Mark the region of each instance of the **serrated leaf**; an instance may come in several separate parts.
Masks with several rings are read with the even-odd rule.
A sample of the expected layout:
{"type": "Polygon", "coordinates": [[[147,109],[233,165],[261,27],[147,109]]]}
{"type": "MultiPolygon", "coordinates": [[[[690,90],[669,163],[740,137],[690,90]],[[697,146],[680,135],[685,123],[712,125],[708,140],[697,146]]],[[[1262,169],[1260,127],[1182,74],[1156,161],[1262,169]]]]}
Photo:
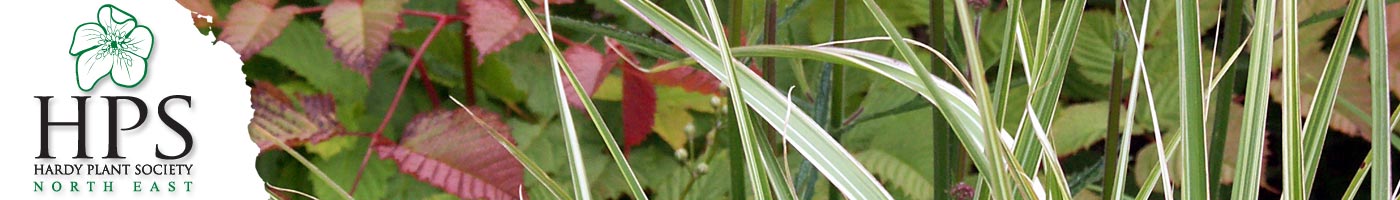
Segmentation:
{"type": "Polygon", "coordinates": [[[504,62],[494,56],[487,56],[481,65],[474,69],[474,80],[477,86],[489,94],[498,98],[510,104],[516,104],[525,100],[529,96],[525,91],[518,89],[512,79],[513,73],[513,69],[504,62]]]}
{"type": "MultiPolygon", "coordinates": [[[[715,113],[717,108],[711,102],[716,96],[691,92],[678,87],[654,85],[657,99],[653,125],[651,130],[659,136],[674,149],[686,148],[686,144],[692,135],[685,130],[695,120],[690,111],[702,113],[715,113]]],[[[598,100],[619,101],[623,98],[622,85],[622,78],[615,75],[606,77],[592,97],[598,100]]],[[[622,103],[626,106],[631,104],[622,103]]]]}
{"type": "Polygon", "coordinates": [[[905,162],[881,150],[875,149],[871,149],[856,154],[855,157],[874,174],[878,175],[885,184],[891,185],[904,191],[912,199],[932,199],[932,193],[922,192],[916,191],[936,191],[930,181],[921,177],[926,177],[921,172],[914,167],[917,164],[905,162]]]}
{"type": "Polygon", "coordinates": [[[655,122],[654,117],[657,113],[657,94],[652,83],[644,78],[645,74],[637,69],[629,67],[623,67],[623,82],[622,87],[623,95],[622,99],[623,121],[624,140],[623,147],[625,153],[630,151],[633,146],[640,145],[652,131],[653,126],[655,122]]]}
{"type": "Polygon", "coordinates": [[[517,192],[523,183],[523,168],[517,160],[489,134],[488,129],[494,129],[513,142],[510,133],[510,127],[500,121],[500,116],[480,108],[470,108],[475,115],[488,124],[486,127],[480,126],[469,112],[459,109],[432,111],[418,115],[405,129],[401,144],[390,144],[374,145],[380,157],[394,160],[399,166],[401,172],[414,175],[418,179],[464,199],[521,199],[517,192]]]}
{"type": "MultiPolygon", "coordinates": [[[[1388,59],[1392,61],[1400,60],[1400,40],[1400,24],[1400,4],[1390,4],[1386,6],[1387,15],[1386,26],[1387,37],[1389,42],[1388,49],[1388,59]]],[[[1370,49],[1369,39],[1368,35],[1370,31],[1357,31],[1357,36],[1363,49],[1370,49]]],[[[1397,76],[1397,65],[1392,64],[1390,70],[1391,74],[1389,75],[1391,83],[1400,82],[1400,76],[1397,76]]],[[[1363,17],[1360,22],[1358,30],[1368,30],[1367,18],[1363,17]]],[[[1400,94],[1400,84],[1391,84],[1390,91],[1394,94],[1400,94]]],[[[1360,62],[1366,62],[1364,59],[1360,62]]],[[[1354,102],[1357,103],[1365,103],[1363,102],[1354,102]]],[[[1363,106],[1370,107],[1365,105],[1358,105],[1363,106]]],[[[1343,85],[1349,85],[1344,83],[1343,85]]]]}
{"type": "MultiPolygon", "coordinates": [[[[565,60],[569,65],[576,75],[579,83],[583,84],[582,88],[591,95],[596,91],[603,80],[617,62],[618,57],[613,54],[603,54],[586,44],[573,42],[568,40],[559,40],[570,46],[563,52],[565,60]]],[[[577,97],[575,90],[571,89],[564,89],[570,105],[575,108],[583,108],[582,102],[577,97]]],[[[564,88],[573,88],[572,83],[567,81],[562,81],[564,88]]]]}
{"type": "Polygon", "coordinates": [[[211,29],[214,24],[213,21],[218,18],[219,15],[213,6],[210,0],[177,0],[178,3],[185,8],[191,11],[191,16],[194,26],[203,33],[207,33],[211,29]],[[207,19],[202,19],[201,15],[207,17],[207,19]]]}
{"type": "Polygon", "coordinates": [[[228,17],[222,31],[219,36],[220,40],[228,43],[237,52],[241,55],[241,59],[247,60],[257,53],[280,35],[282,31],[291,21],[300,8],[293,6],[285,6],[274,10],[273,5],[258,3],[254,1],[241,1],[231,6],[228,17]]]}
{"type": "MultiPolygon", "coordinates": [[[[1239,147],[1238,143],[1239,141],[1241,123],[1243,118],[1244,108],[1242,104],[1233,102],[1230,106],[1230,118],[1225,120],[1229,120],[1229,123],[1226,134],[1225,147],[1222,152],[1221,167],[1221,183],[1233,183],[1236,159],[1239,147]]],[[[1142,185],[1148,174],[1153,167],[1158,165],[1157,149],[1156,145],[1169,144],[1171,136],[1178,133],[1174,132],[1172,133],[1163,133],[1163,139],[1167,141],[1156,141],[1143,147],[1136,155],[1132,172],[1138,185],[1142,185]]],[[[1168,164],[1172,171],[1169,171],[1173,181],[1177,180],[1181,180],[1183,174],[1180,171],[1180,166],[1174,163],[1180,162],[1182,150],[1179,146],[1175,156],[1169,154],[1166,156],[1172,156],[1172,161],[1168,164]]],[[[1267,148],[1261,154],[1264,160],[1260,162],[1268,163],[1267,159],[1271,157],[1272,151],[1267,148]]],[[[1159,186],[1155,190],[1160,192],[1163,189],[1159,186]]],[[[1269,140],[1265,140],[1264,146],[1268,146],[1269,140]]],[[[1268,187],[1272,188],[1274,186],[1263,185],[1263,187],[1268,187]]],[[[1261,165],[1261,168],[1267,167],[1267,165],[1261,165]]],[[[1161,149],[1170,149],[1165,146],[1161,149]]],[[[1261,178],[1261,183],[1266,183],[1261,178]]],[[[1268,171],[1265,169],[1260,169],[1262,171],[1268,171]]]]}
{"type": "MultiPolygon", "coordinates": [[[[343,115],[347,113],[362,113],[364,100],[368,90],[367,80],[362,78],[355,71],[342,67],[336,63],[332,52],[325,44],[326,39],[318,26],[313,22],[305,20],[295,20],[286,27],[282,35],[264,49],[260,54],[278,61],[287,68],[303,78],[311,85],[322,92],[330,93],[336,100],[342,118],[353,120],[353,115],[343,115]]],[[[347,128],[354,130],[357,123],[346,123],[347,128]]],[[[249,66],[253,67],[269,67],[267,66],[249,66]]]]}
{"type": "Polygon", "coordinates": [[[293,147],[322,141],[345,131],[335,116],[335,105],[330,96],[322,95],[300,97],[301,110],[294,107],[291,100],[279,89],[271,84],[263,83],[256,83],[251,93],[251,99],[255,114],[249,125],[249,134],[262,151],[276,149],[275,140],[280,140],[288,145],[293,147]],[[254,131],[266,131],[276,138],[268,138],[254,131]]]}
{"type": "MultiPolygon", "coordinates": [[[[1369,140],[1370,134],[1368,123],[1362,120],[1369,118],[1370,102],[1370,92],[1368,87],[1358,87],[1368,85],[1372,76],[1369,72],[1367,67],[1368,61],[1364,60],[1349,61],[1344,65],[1339,87],[1337,89],[1337,97],[1334,107],[1333,115],[1328,124],[1329,128],[1349,136],[1358,137],[1369,140]]],[[[1311,102],[1316,93],[1316,87],[1320,80],[1327,60],[1327,52],[1314,52],[1300,54],[1298,67],[1300,90],[1299,102],[1311,102]]],[[[1281,101],[1282,90],[1280,79],[1272,79],[1270,83],[1270,99],[1276,102],[1281,101]]],[[[1302,104],[1298,106],[1304,115],[1309,114],[1312,109],[1310,104],[1302,104]]],[[[1396,76],[1391,74],[1391,79],[1395,80],[1396,76]]],[[[1392,64],[1392,70],[1396,69],[1392,64]]]]}
{"type": "Polygon", "coordinates": [[[1097,102],[1071,105],[1060,109],[1058,112],[1066,114],[1057,117],[1053,120],[1049,136],[1057,155],[1062,157],[1070,155],[1089,147],[1105,138],[1107,129],[1106,125],[1108,120],[1108,102],[1097,102]]]}
{"type": "Polygon", "coordinates": [[[679,109],[672,107],[658,107],[653,119],[653,125],[650,130],[655,133],[673,149],[683,149],[688,142],[690,134],[686,130],[686,126],[694,127],[694,117],[684,109],[679,109]]]}
{"type": "MultiPolygon", "coordinates": [[[[1114,59],[1113,46],[1116,35],[1114,35],[1115,19],[1111,13],[1098,11],[1084,13],[1086,22],[1082,24],[1071,54],[1071,61],[1081,66],[1077,68],[1079,73],[1093,83],[1103,85],[1109,85],[1112,73],[1112,64],[1114,59]]],[[[1125,75],[1127,70],[1123,70],[1125,75]]]]}
{"type": "MultiPolygon", "coordinates": [[[[308,149],[318,149],[324,146],[343,146],[343,151],[333,155],[323,155],[311,158],[311,162],[322,170],[335,184],[348,187],[355,180],[369,145],[371,141],[369,138],[353,137],[334,137],[325,142],[308,146],[308,149]]],[[[370,159],[367,163],[363,163],[364,169],[358,188],[352,196],[356,199],[394,199],[386,197],[388,190],[399,189],[406,187],[392,182],[392,178],[400,175],[394,171],[395,164],[391,161],[376,159],[370,159]]],[[[313,176],[308,176],[312,185],[312,190],[303,192],[310,192],[313,196],[331,199],[342,199],[329,184],[313,176]]]]}
{"type": "MultiPolygon", "coordinates": [[[[881,181],[886,188],[898,188],[890,191],[896,193],[896,199],[927,199],[936,192],[946,192],[951,188],[934,188],[931,183],[938,174],[929,174],[934,170],[933,158],[926,153],[934,151],[933,140],[913,140],[909,138],[929,138],[938,133],[927,131],[915,131],[911,132],[907,130],[927,130],[932,127],[930,118],[925,117],[934,113],[929,107],[905,111],[886,117],[855,124],[851,131],[842,136],[841,143],[848,144],[856,159],[881,181]],[[902,134],[888,134],[897,132],[902,134]]],[[[910,96],[910,91],[874,90],[869,95],[881,95],[873,98],[887,98],[902,99],[910,96]]]]}
{"type": "Polygon", "coordinates": [[[721,95],[721,83],[712,75],[704,71],[688,67],[682,67],[664,71],[651,73],[648,77],[654,84],[681,87],[688,91],[711,95],[721,95]]]}
{"type": "Polygon", "coordinates": [[[472,0],[468,1],[461,1],[462,6],[468,14],[466,21],[469,26],[466,33],[477,50],[479,57],[499,51],[510,44],[520,40],[526,35],[535,32],[530,22],[522,17],[513,1],[507,0],[472,0]]]}
{"type": "Polygon", "coordinates": [[[347,67],[360,73],[367,79],[374,68],[378,66],[380,60],[388,46],[391,33],[400,23],[399,15],[406,0],[366,0],[362,1],[350,0],[337,0],[328,5],[322,13],[322,17],[325,22],[323,29],[328,37],[328,42],[333,49],[338,60],[347,67]]]}

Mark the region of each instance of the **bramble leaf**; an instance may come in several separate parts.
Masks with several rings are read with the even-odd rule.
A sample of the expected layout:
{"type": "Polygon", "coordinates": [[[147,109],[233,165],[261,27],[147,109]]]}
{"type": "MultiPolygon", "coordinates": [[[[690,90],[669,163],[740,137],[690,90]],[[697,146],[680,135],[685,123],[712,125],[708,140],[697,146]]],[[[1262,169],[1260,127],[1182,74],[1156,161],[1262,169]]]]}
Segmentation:
{"type": "Polygon", "coordinates": [[[921,178],[926,176],[915,167],[918,163],[910,163],[879,149],[871,149],[860,152],[854,156],[873,173],[885,178],[881,179],[884,183],[908,192],[904,193],[913,199],[931,199],[933,194],[926,191],[936,191],[931,181],[921,178]]]}
{"type": "MultiPolygon", "coordinates": [[[[590,96],[596,91],[603,80],[617,62],[618,57],[612,54],[602,54],[587,44],[577,43],[566,39],[558,40],[570,46],[563,52],[565,60],[572,69],[583,88],[590,96]]],[[[566,94],[570,105],[576,108],[583,108],[582,102],[578,99],[571,83],[571,81],[563,81],[566,94]]]]}
{"type": "Polygon", "coordinates": [[[323,30],[326,34],[338,60],[347,67],[361,73],[367,79],[374,68],[378,66],[380,59],[388,47],[390,34],[400,23],[399,15],[406,0],[366,0],[362,1],[348,0],[337,0],[326,7],[322,14],[325,23],[323,30]]]}
{"type": "Polygon", "coordinates": [[[251,93],[254,115],[248,128],[250,135],[262,151],[276,149],[274,140],[281,140],[289,146],[297,146],[316,143],[344,132],[344,128],[340,124],[335,114],[335,104],[331,97],[326,95],[305,96],[300,98],[300,105],[302,109],[298,111],[283,91],[270,84],[260,82],[256,84],[251,93]],[[268,138],[257,131],[268,132],[276,138],[268,138]]]}
{"type": "Polygon", "coordinates": [[[479,108],[469,108],[488,125],[484,128],[465,110],[455,109],[432,111],[418,115],[407,125],[400,144],[378,144],[373,146],[380,157],[394,160],[398,165],[400,171],[413,176],[460,198],[469,199],[524,199],[517,195],[523,183],[523,167],[505,148],[489,135],[488,129],[494,129],[509,141],[514,142],[510,133],[510,127],[501,122],[500,116],[479,108]]]}
{"type": "MultiPolygon", "coordinates": [[[[1388,56],[1390,61],[1400,60],[1400,41],[1396,41],[1400,38],[1400,4],[1391,4],[1386,7],[1387,13],[1386,28],[1389,53],[1388,56]]],[[[1371,48],[1369,42],[1368,31],[1357,31],[1357,37],[1362,47],[1369,50],[1371,48]]],[[[1359,25],[1358,30],[1368,30],[1367,18],[1363,17],[1359,25]]],[[[1390,91],[1394,94],[1400,94],[1400,84],[1391,84],[1390,91]]],[[[1395,73],[1391,73],[1389,77],[1391,83],[1400,82],[1400,77],[1395,73]]],[[[1397,66],[1392,64],[1390,71],[1393,72],[1397,71],[1397,66]]],[[[1366,62],[1363,58],[1360,62],[1366,62]]]]}
{"type": "Polygon", "coordinates": [[[466,21],[469,26],[466,33],[478,51],[478,58],[498,51],[510,44],[520,40],[526,35],[535,32],[530,22],[522,17],[518,11],[520,9],[510,0],[472,0],[470,1],[461,1],[462,6],[468,14],[466,21]]]}
{"type": "MultiPolygon", "coordinates": [[[[1369,87],[1347,87],[1351,86],[1364,86],[1368,84],[1372,76],[1367,69],[1367,61],[1363,59],[1357,59],[1353,58],[1343,65],[1342,73],[1340,81],[1341,86],[1337,88],[1337,96],[1332,116],[1328,124],[1329,128],[1349,136],[1358,137],[1369,140],[1371,132],[1364,121],[1369,118],[1370,101],[1369,87]]],[[[1321,80],[1328,54],[1316,51],[1314,52],[1300,52],[1299,78],[1298,82],[1302,88],[1298,97],[1301,102],[1312,102],[1316,92],[1316,87],[1321,80]]],[[[1272,79],[1270,90],[1271,99],[1276,102],[1282,100],[1281,79],[1272,79]]],[[[1299,104],[1302,114],[1308,114],[1312,111],[1311,104],[1299,104]]],[[[1396,80],[1396,75],[1392,72],[1390,80],[1396,80]]],[[[1392,71],[1396,67],[1392,65],[1392,71]]]]}
{"type": "Polygon", "coordinates": [[[187,9],[191,11],[191,16],[194,26],[203,33],[207,33],[211,29],[214,24],[213,21],[218,18],[218,14],[211,2],[211,0],[177,0],[178,3],[187,9]],[[201,15],[207,16],[209,19],[201,19],[201,15]]]}
{"type": "Polygon", "coordinates": [[[1074,113],[1056,117],[1053,121],[1049,131],[1049,136],[1057,155],[1062,157],[1071,155],[1079,151],[1087,148],[1097,143],[1105,138],[1107,130],[1106,124],[1108,120],[1108,102],[1104,101],[1070,105],[1059,109],[1061,113],[1074,113]]]}
{"type": "Polygon", "coordinates": [[[294,16],[300,9],[294,6],[285,6],[274,10],[272,5],[259,3],[252,1],[241,1],[231,6],[227,20],[218,38],[227,43],[238,52],[243,60],[247,60],[257,53],[280,35],[285,27],[290,23],[294,16]]]}

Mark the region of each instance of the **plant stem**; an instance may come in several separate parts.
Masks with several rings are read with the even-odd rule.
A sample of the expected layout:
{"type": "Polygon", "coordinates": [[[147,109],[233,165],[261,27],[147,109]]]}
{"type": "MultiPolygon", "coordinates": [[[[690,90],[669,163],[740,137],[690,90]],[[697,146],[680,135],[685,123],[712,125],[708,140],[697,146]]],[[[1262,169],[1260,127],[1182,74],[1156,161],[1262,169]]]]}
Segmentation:
{"type": "MultiPolygon", "coordinates": [[[[845,116],[843,107],[844,103],[844,81],[845,77],[844,68],[835,68],[829,64],[825,64],[826,68],[831,69],[831,80],[829,97],[830,97],[829,107],[825,116],[828,118],[827,129],[835,128],[840,126],[842,118],[838,116],[845,116]]],[[[835,4],[833,12],[833,18],[832,41],[841,40],[845,38],[846,14],[846,6],[847,0],[835,0],[835,4]]],[[[832,137],[839,139],[839,134],[832,137]]]]}
{"type": "Polygon", "coordinates": [[[313,7],[301,8],[296,14],[301,15],[299,14],[303,14],[318,13],[324,11],[325,7],[326,6],[317,6],[313,7]]]}
{"type": "MultiPolygon", "coordinates": [[[[728,43],[733,45],[744,46],[744,41],[741,40],[744,35],[743,30],[746,25],[744,20],[745,18],[743,9],[745,0],[729,0],[728,26],[727,27],[728,43]]],[[[694,19],[698,22],[706,20],[701,18],[699,19],[694,19]]],[[[720,19],[715,19],[714,22],[720,22],[720,19]]],[[[706,29],[702,27],[701,30],[706,29]]],[[[714,34],[720,34],[719,32],[714,34]]]]}
{"type": "MultiPolygon", "coordinates": [[[[729,38],[729,44],[740,44],[743,14],[742,7],[744,0],[729,0],[729,32],[734,36],[729,38]]],[[[731,143],[731,159],[742,159],[749,157],[746,150],[748,145],[743,145],[747,138],[741,134],[725,134],[730,136],[726,142],[731,143]]],[[[741,178],[737,178],[731,183],[734,187],[731,196],[736,199],[748,199],[752,188],[757,186],[750,186],[751,181],[741,178]]],[[[731,173],[732,177],[746,177],[741,175],[760,173],[750,169],[747,162],[743,160],[737,162],[731,161],[733,169],[731,173]]],[[[741,118],[737,116],[739,112],[749,112],[746,110],[735,109],[738,103],[731,102],[730,111],[734,116],[733,121],[736,125],[733,133],[737,133],[743,131],[748,128],[742,125],[741,118]]],[[[699,24],[703,24],[704,19],[698,18],[694,20],[699,24]]],[[[709,27],[703,27],[699,29],[702,33],[709,27]]],[[[763,199],[763,196],[757,196],[762,194],[754,194],[758,199],[763,199]]],[[[739,90],[735,87],[730,90],[739,90]]]]}
{"type": "MultiPolygon", "coordinates": [[[[471,40],[471,37],[466,34],[460,34],[462,46],[464,50],[462,55],[463,61],[462,65],[463,77],[463,93],[466,106],[472,106],[476,104],[476,99],[474,77],[474,69],[478,61],[476,60],[479,54],[474,44],[471,40]]],[[[457,11],[460,16],[466,16],[466,8],[465,4],[458,4],[457,11]]],[[[464,20],[461,23],[461,30],[466,31],[470,29],[471,25],[464,20]]]]}
{"type": "MultiPolygon", "coordinates": [[[[1114,39],[1111,47],[1113,55],[1110,83],[1108,106],[1108,118],[1106,126],[1105,138],[1104,159],[1106,166],[1105,170],[1114,169],[1127,166],[1119,166],[1119,160],[1127,158],[1121,158],[1119,152],[1124,148],[1128,148],[1122,144],[1124,139],[1119,132],[1112,130],[1117,130],[1121,125],[1121,116],[1123,97],[1123,87],[1122,74],[1125,63],[1124,61],[1126,54],[1121,54],[1115,53],[1123,50],[1121,41],[1125,41],[1120,32],[1123,23],[1125,23],[1124,17],[1131,17],[1123,15],[1127,7],[1126,2],[1119,2],[1115,1],[1115,8],[1113,12],[1116,19],[1115,25],[1111,30],[1114,39]]],[[[1121,179],[1117,173],[1103,173],[1102,182],[1111,188],[1121,188],[1117,179],[1121,179]]],[[[1111,200],[1115,195],[1103,195],[1103,200],[1111,200]]],[[[1116,190],[1112,192],[1120,192],[1116,190]]]]}
{"type": "MultiPolygon", "coordinates": [[[[763,30],[764,38],[763,44],[771,45],[776,43],[777,0],[766,0],[765,7],[764,27],[763,30]]],[[[766,58],[762,60],[762,69],[761,74],[768,83],[775,86],[776,80],[775,59],[771,58],[766,58]]]]}
{"type": "Polygon", "coordinates": [[[1207,199],[1209,193],[1207,183],[1205,166],[1206,162],[1206,144],[1202,90],[1201,61],[1199,48],[1200,44],[1198,20],[1198,0],[1176,0],[1177,50],[1179,54],[1178,62],[1180,110],[1182,118],[1179,122],[1183,136],[1183,145],[1186,149],[1185,159],[1180,164],[1184,174],[1182,199],[1207,199]]]}
{"type": "MultiPolygon", "coordinates": [[[[420,65],[424,54],[429,46],[441,30],[449,21],[446,17],[439,18],[435,26],[415,53],[395,93],[394,97],[378,127],[372,135],[372,140],[369,145],[373,146],[379,143],[388,141],[380,141],[382,137],[383,132],[395,113],[403,94],[405,87],[408,83],[418,65],[420,65]]],[[[350,195],[354,193],[363,174],[370,155],[374,152],[374,148],[367,148],[366,153],[358,170],[355,178],[351,185],[350,195]]]]}
{"type": "MultiPolygon", "coordinates": [[[[438,93],[429,76],[426,67],[420,67],[416,69],[416,74],[420,80],[421,85],[425,88],[428,95],[427,97],[430,101],[433,108],[440,108],[440,104],[441,102],[439,98],[437,98],[438,93]]],[[[416,54],[413,50],[405,50],[411,54],[416,54]]]]}
{"type": "Polygon", "coordinates": [[[402,14],[407,15],[424,17],[442,20],[446,20],[446,22],[461,21],[466,21],[465,16],[459,15],[452,15],[446,14],[427,11],[411,10],[406,9],[402,11],[402,14]]]}
{"type": "MultiPolygon", "coordinates": [[[[1220,80],[1222,84],[1213,89],[1216,93],[1211,97],[1212,107],[1212,125],[1209,142],[1207,168],[1208,172],[1207,177],[1211,183],[1209,187],[1213,192],[1211,196],[1221,200],[1226,198],[1220,174],[1222,167],[1221,163],[1223,158],[1225,143],[1230,121],[1230,106],[1233,102],[1234,87],[1236,80],[1240,78],[1242,73],[1233,73],[1225,76],[1220,80]]],[[[1224,17],[1224,31],[1216,34],[1225,34],[1221,43],[1222,49],[1233,49],[1243,44],[1243,35],[1247,34],[1245,18],[1246,14],[1244,9],[1247,1],[1241,0],[1237,1],[1226,1],[1224,17]]],[[[1221,67],[1230,70],[1243,69],[1248,66],[1247,62],[1237,62],[1230,66],[1221,67]]]]}
{"type": "MultiPolygon", "coordinates": [[[[933,196],[935,200],[953,200],[957,198],[948,192],[955,187],[963,172],[961,159],[962,149],[956,135],[951,133],[951,129],[940,108],[934,107],[931,116],[931,124],[933,155],[933,167],[935,176],[933,182],[933,196]]],[[[927,39],[936,50],[944,52],[950,52],[947,26],[944,19],[948,14],[944,12],[945,0],[929,0],[930,6],[929,10],[930,20],[927,39]]],[[[952,77],[953,71],[948,70],[948,66],[940,62],[931,62],[931,71],[935,76],[947,80],[952,77]]],[[[1011,64],[1001,62],[1002,70],[1008,69],[1011,64]]],[[[929,60],[939,60],[934,57],[929,60]]],[[[955,56],[954,63],[958,62],[955,56]]],[[[923,105],[928,103],[919,102],[923,105]]]]}

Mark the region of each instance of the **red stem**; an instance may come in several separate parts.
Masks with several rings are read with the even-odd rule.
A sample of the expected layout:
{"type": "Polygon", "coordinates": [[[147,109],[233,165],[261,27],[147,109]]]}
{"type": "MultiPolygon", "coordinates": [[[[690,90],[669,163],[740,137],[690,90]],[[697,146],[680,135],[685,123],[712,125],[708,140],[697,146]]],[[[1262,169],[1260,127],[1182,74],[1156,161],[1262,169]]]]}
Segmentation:
{"type": "Polygon", "coordinates": [[[439,108],[441,103],[440,99],[435,97],[439,94],[432,83],[430,78],[426,70],[427,66],[415,68],[417,69],[417,73],[422,85],[426,88],[430,101],[434,108],[439,108]]]}
{"type": "Polygon", "coordinates": [[[318,13],[324,11],[325,7],[326,6],[316,6],[314,7],[309,7],[300,9],[297,14],[301,14],[318,13]]]}
{"type": "Polygon", "coordinates": [[[372,147],[381,142],[382,134],[396,110],[403,95],[404,90],[417,66],[421,63],[422,57],[428,47],[447,22],[451,21],[446,17],[437,18],[437,23],[425,40],[414,54],[412,60],[401,81],[393,99],[384,117],[376,130],[372,135],[372,141],[367,149],[363,160],[352,183],[352,187],[349,193],[353,195],[363,174],[370,156],[374,151],[372,147]]]}
{"type": "MultiPolygon", "coordinates": [[[[466,34],[460,34],[463,48],[463,61],[462,65],[464,90],[465,105],[472,106],[476,104],[476,95],[474,91],[475,87],[474,80],[474,69],[478,61],[477,62],[478,51],[473,47],[475,46],[471,40],[471,37],[466,34]]],[[[468,10],[464,4],[458,4],[457,11],[460,15],[458,16],[467,17],[466,10],[468,10]]],[[[466,31],[470,30],[470,25],[463,19],[461,30],[466,31]]]]}

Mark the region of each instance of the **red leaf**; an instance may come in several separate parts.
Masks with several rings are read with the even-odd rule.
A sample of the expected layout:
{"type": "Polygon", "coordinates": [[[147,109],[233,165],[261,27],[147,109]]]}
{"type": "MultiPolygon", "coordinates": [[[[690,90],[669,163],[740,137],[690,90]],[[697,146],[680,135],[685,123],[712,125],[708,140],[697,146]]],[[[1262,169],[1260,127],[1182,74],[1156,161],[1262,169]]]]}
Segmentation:
{"type": "Polygon", "coordinates": [[[228,17],[230,18],[224,26],[223,32],[219,35],[219,39],[227,43],[238,52],[243,60],[247,60],[257,53],[264,47],[277,38],[299,10],[296,6],[286,6],[274,10],[272,4],[265,4],[254,1],[241,1],[231,6],[228,17]]]}
{"type": "MultiPolygon", "coordinates": [[[[566,61],[577,77],[578,81],[583,85],[583,89],[591,96],[596,90],[617,62],[618,58],[612,54],[602,54],[587,44],[577,43],[562,37],[556,37],[560,41],[569,46],[563,53],[566,61]]],[[[577,97],[577,93],[572,89],[572,85],[566,78],[561,75],[561,78],[565,78],[563,84],[570,105],[576,108],[583,108],[583,104],[577,97]]]]}
{"type": "MultiPolygon", "coordinates": [[[[630,152],[631,147],[639,145],[646,140],[652,131],[654,125],[658,99],[654,84],[647,78],[648,74],[632,66],[631,63],[622,62],[614,64],[621,66],[623,72],[622,93],[621,103],[628,106],[623,106],[624,144],[623,142],[624,153],[630,152]]],[[[636,56],[612,38],[605,38],[605,44],[608,48],[608,56],[624,58],[628,60],[636,61],[636,56]]]]}
{"type": "Polygon", "coordinates": [[[623,107],[624,145],[624,152],[630,152],[631,147],[639,145],[646,140],[651,131],[654,124],[654,115],[656,111],[657,95],[653,84],[645,78],[646,74],[640,70],[630,67],[623,67],[623,79],[622,88],[623,96],[621,100],[623,107]]]}
{"type": "Polygon", "coordinates": [[[251,92],[251,99],[255,114],[249,125],[250,136],[263,151],[276,149],[275,140],[280,140],[292,147],[319,142],[344,132],[344,130],[335,115],[336,109],[332,96],[324,95],[305,96],[300,98],[302,111],[297,111],[287,96],[279,89],[269,84],[258,82],[251,92]],[[276,138],[267,138],[259,131],[269,133],[276,138]]]}
{"type": "Polygon", "coordinates": [[[722,95],[719,90],[721,83],[717,78],[705,71],[689,67],[682,67],[649,74],[647,78],[657,84],[671,86],[680,87],[688,91],[693,92],[711,95],[722,95]]]}
{"type": "Polygon", "coordinates": [[[406,0],[336,0],[327,6],[321,15],[325,23],[323,29],[328,37],[328,43],[333,48],[336,58],[347,67],[361,73],[368,81],[369,75],[378,64],[382,56],[388,47],[391,32],[398,27],[400,20],[399,15],[406,0]]]}
{"type": "Polygon", "coordinates": [[[487,123],[486,127],[480,126],[466,111],[459,109],[433,111],[416,116],[407,126],[404,132],[401,144],[380,144],[373,147],[380,157],[394,160],[398,165],[401,172],[414,175],[418,179],[464,199],[524,199],[517,195],[523,184],[523,167],[514,157],[491,136],[487,129],[495,129],[505,138],[513,143],[508,126],[501,122],[499,116],[483,109],[471,108],[474,113],[487,123]]]}
{"type": "MultiPolygon", "coordinates": [[[[722,82],[707,71],[691,67],[682,67],[659,72],[650,73],[647,78],[651,81],[656,84],[683,88],[687,91],[715,96],[723,95],[721,90],[722,82]]],[[[762,72],[756,67],[750,66],[749,69],[757,74],[762,75],[762,72]]]]}
{"type": "Polygon", "coordinates": [[[536,32],[531,22],[521,16],[519,7],[511,0],[470,0],[461,2],[459,9],[463,8],[468,14],[466,21],[469,25],[466,32],[467,35],[478,51],[478,57],[497,52],[510,44],[520,40],[526,35],[536,32]]]}
{"type": "Polygon", "coordinates": [[[177,0],[178,3],[187,9],[191,11],[191,17],[196,28],[200,30],[207,30],[213,26],[213,20],[218,18],[218,13],[214,8],[210,0],[177,0]],[[204,15],[208,16],[208,19],[202,19],[199,15],[204,15]]]}

